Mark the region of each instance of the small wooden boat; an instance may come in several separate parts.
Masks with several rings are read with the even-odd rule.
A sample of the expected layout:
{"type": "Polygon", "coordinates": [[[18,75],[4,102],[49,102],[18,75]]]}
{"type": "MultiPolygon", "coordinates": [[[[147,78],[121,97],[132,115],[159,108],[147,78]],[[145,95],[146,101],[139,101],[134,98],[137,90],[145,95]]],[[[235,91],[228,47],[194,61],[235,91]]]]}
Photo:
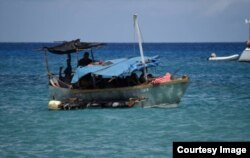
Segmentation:
{"type": "Polygon", "coordinates": [[[215,55],[215,53],[212,53],[210,57],[209,56],[208,60],[213,61],[229,61],[236,60],[240,57],[238,56],[240,55],[236,54],[228,56],[222,56],[220,57],[215,55]]]}
{"type": "MultiPolygon", "coordinates": [[[[76,40],[69,42],[65,42],[60,45],[48,48],[44,48],[45,54],[45,60],[49,84],[49,100],[50,98],[49,107],[51,109],[78,109],[92,107],[132,107],[136,106],[145,107],[166,107],[176,105],[180,102],[181,98],[184,94],[189,82],[189,77],[184,75],[179,77],[172,77],[168,72],[165,76],[159,77],[152,75],[151,77],[148,71],[152,67],[158,67],[158,56],[150,57],[144,56],[143,51],[139,27],[136,14],[134,17],[134,26],[138,37],[140,53],[141,57],[123,58],[110,60],[97,64],[89,64],[85,66],[78,66],[69,81],[67,80],[60,79],[60,73],[59,77],[50,72],[48,61],[47,52],[60,55],[68,55],[67,65],[71,59],[70,55],[73,53],[77,53],[82,50],[91,49],[91,53],[93,49],[104,45],[101,43],[92,43],[80,42],[80,40],[76,40]],[[134,75],[136,71],[140,71],[143,81],[130,83],[131,79],[135,81],[134,75]]],[[[92,62],[94,58],[92,53],[92,62]]]]}

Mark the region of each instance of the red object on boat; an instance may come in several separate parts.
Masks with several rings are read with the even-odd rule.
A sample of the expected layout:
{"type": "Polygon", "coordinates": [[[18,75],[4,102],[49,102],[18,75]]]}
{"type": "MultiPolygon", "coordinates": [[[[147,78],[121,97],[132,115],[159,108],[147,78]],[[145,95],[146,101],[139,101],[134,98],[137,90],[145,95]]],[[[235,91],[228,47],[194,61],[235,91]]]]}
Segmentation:
{"type": "Polygon", "coordinates": [[[171,81],[171,74],[170,73],[166,73],[163,77],[159,77],[155,79],[150,83],[154,84],[158,84],[167,82],[171,81]]]}
{"type": "Polygon", "coordinates": [[[250,48],[250,40],[248,40],[247,43],[247,47],[250,48]]]}

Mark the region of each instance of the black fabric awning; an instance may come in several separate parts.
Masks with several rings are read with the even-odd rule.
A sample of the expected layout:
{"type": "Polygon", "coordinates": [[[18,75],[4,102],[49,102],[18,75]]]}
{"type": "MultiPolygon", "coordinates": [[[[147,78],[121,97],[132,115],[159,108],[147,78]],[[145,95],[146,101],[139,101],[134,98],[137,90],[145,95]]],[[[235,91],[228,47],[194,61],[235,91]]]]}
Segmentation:
{"type": "Polygon", "coordinates": [[[83,50],[92,48],[102,46],[106,44],[102,43],[94,43],[80,42],[80,39],[76,39],[78,40],[73,40],[68,42],[64,42],[61,44],[56,46],[50,47],[44,47],[43,50],[46,50],[52,53],[57,54],[64,54],[75,53],[75,52],[83,50]]]}

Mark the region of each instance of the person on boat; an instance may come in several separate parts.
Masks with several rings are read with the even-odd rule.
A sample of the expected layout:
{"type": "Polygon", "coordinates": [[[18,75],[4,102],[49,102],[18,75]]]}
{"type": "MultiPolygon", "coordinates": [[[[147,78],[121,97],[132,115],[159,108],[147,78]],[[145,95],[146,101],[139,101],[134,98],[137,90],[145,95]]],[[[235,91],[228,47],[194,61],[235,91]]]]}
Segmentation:
{"type": "MultiPolygon", "coordinates": [[[[144,75],[144,71],[142,68],[141,73],[141,74],[139,78],[140,83],[145,83],[146,82],[145,73],[144,75]]],[[[148,72],[148,68],[146,68],[147,76],[147,81],[151,81],[153,79],[153,75],[149,73],[148,72]]]]}
{"type": "Polygon", "coordinates": [[[59,78],[60,80],[65,82],[66,83],[70,83],[72,76],[72,69],[71,62],[71,58],[70,54],[68,54],[67,65],[66,69],[64,71],[64,78],[62,75],[62,71],[63,67],[60,67],[59,74],[59,78]]]}
{"type": "Polygon", "coordinates": [[[214,58],[215,56],[216,58],[216,54],[215,53],[211,53],[210,57],[214,58]]]}
{"type": "Polygon", "coordinates": [[[142,69],[142,72],[139,78],[140,83],[142,83],[146,82],[144,71],[142,69]]]}
{"type": "Polygon", "coordinates": [[[86,66],[91,63],[92,63],[92,61],[89,57],[89,53],[87,52],[85,52],[83,58],[78,61],[78,66],[86,66]]]}
{"type": "Polygon", "coordinates": [[[92,77],[90,73],[86,75],[79,79],[79,83],[77,84],[79,84],[79,88],[82,89],[90,89],[94,87],[92,77]]]}
{"type": "Polygon", "coordinates": [[[72,76],[72,68],[70,60],[71,59],[67,59],[67,67],[64,71],[65,77],[65,81],[68,83],[70,83],[72,76]]]}
{"type": "Polygon", "coordinates": [[[127,80],[128,86],[134,86],[140,84],[139,78],[138,78],[137,74],[133,72],[130,76],[127,77],[127,80]]]}
{"type": "Polygon", "coordinates": [[[250,40],[247,40],[246,43],[247,43],[247,47],[250,48],[250,40]]]}
{"type": "MultiPolygon", "coordinates": [[[[140,83],[145,83],[146,81],[144,73],[142,73],[139,78],[140,83]]],[[[148,82],[152,81],[154,77],[153,76],[152,74],[147,74],[147,80],[148,82]]]]}

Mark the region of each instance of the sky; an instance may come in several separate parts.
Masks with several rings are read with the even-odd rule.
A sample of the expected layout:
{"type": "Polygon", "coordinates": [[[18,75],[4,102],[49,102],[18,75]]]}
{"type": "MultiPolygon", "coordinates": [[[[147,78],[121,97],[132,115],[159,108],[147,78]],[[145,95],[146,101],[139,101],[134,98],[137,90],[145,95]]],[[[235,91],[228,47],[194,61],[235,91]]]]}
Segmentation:
{"type": "Polygon", "coordinates": [[[247,40],[248,36],[248,26],[245,22],[246,18],[250,20],[250,0],[0,0],[0,42],[48,42],[70,40],[78,38],[82,41],[91,42],[136,42],[133,25],[133,14],[137,14],[144,42],[243,42],[247,40]]]}

